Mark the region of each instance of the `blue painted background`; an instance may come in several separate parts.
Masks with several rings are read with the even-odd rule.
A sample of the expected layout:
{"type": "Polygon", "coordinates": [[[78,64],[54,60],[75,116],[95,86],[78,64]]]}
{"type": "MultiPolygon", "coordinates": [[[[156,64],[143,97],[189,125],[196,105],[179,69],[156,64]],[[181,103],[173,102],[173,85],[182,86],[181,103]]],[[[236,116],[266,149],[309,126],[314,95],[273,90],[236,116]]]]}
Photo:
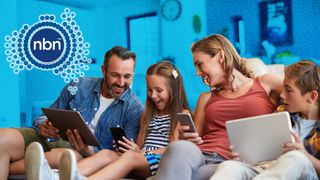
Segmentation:
{"type": "MultiPolygon", "coordinates": [[[[157,12],[159,31],[157,42],[158,54],[151,61],[155,61],[163,57],[171,57],[182,74],[190,105],[193,109],[200,93],[209,90],[202,83],[200,78],[196,78],[190,51],[191,43],[209,34],[216,33],[222,33],[228,30],[230,40],[234,41],[232,16],[242,16],[245,27],[245,44],[247,57],[253,57],[261,54],[260,43],[260,34],[258,0],[181,0],[182,10],[180,17],[174,21],[168,21],[162,18],[159,10],[164,0],[123,0],[119,1],[107,0],[99,0],[95,1],[83,0],[71,1],[67,0],[11,0],[0,2],[0,78],[1,82],[0,95],[0,127],[17,127],[30,125],[32,118],[40,113],[39,108],[50,104],[58,95],[60,91],[65,84],[62,78],[54,76],[51,72],[43,72],[36,70],[25,72],[15,75],[9,67],[4,54],[4,36],[19,28],[25,23],[30,24],[36,22],[40,14],[54,14],[57,18],[66,6],[76,13],[76,20],[81,29],[85,40],[91,44],[89,57],[96,59],[96,64],[91,64],[86,76],[101,77],[100,66],[103,61],[104,53],[113,46],[117,45],[128,46],[126,18],[152,12],[157,12]],[[200,18],[201,32],[196,32],[193,28],[193,16],[197,14],[200,18]]],[[[293,45],[277,48],[278,53],[288,50],[297,57],[320,59],[320,54],[318,42],[320,42],[320,0],[292,0],[293,45]]],[[[137,75],[135,79],[133,88],[139,95],[141,99],[145,99],[145,91],[140,89],[145,88],[144,72],[135,72],[137,75]]],[[[145,63],[144,54],[137,54],[137,65],[145,63]]]]}

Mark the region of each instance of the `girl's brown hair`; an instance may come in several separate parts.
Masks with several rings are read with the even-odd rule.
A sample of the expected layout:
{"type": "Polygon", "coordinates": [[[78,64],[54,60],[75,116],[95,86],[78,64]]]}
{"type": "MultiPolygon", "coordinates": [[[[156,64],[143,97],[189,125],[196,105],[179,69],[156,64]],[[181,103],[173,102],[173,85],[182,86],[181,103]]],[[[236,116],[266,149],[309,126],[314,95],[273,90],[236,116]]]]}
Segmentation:
{"type": "MultiPolygon", "coordinates": [[[[170,118],[170,136],[172,135],[177,124],[176,115],[177,113],[182,111],[186,109],[190,111],[185,92],[182,79],[181,74],[169,61],[161,61],[157,63],[150,66],[147,71],[147,76],[153,75],[157,75],[165,77],[167,79],[167,83],[170,95],[167,107],[168,106],[170,118]]],[[[150,120],[152,119],[155,114],[156,114],[157,110],[151,98],[147,97],[146,102],[145,108],[145,112],[146,112],[144,121],[143,126],[144,137],[146,136],[150,120]]]]}
{"type": "Polygon", "coordinates": [[[238,70],[240,72],[245,76],[249,78],[253,78],[254,76],[252,72],[246,67],[246,63],[245,60],[241,59],[240,55],[239,55],[234,47],[228,39],[223,36],[218,34],[214,34],[206,37],[196,42],[192,45],[191,52],[194,53],[200,51],[209,55],[212,57],[216,56],[219,52],[219,51],[223,51],[224,53],[224,57],[223,68],[226,74],[225,78],[229,81],[229,85],[230,87],[234,79],[234,75],[232,73],[234,68],[238,70]]]}

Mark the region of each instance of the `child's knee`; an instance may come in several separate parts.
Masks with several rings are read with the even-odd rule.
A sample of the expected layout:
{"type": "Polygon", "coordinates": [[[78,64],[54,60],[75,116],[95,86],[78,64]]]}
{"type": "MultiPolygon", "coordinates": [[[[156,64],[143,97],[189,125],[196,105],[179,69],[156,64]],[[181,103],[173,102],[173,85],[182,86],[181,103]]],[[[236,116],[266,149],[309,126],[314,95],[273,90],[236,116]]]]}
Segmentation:
{"type": "Polygon", "coordinates": [[[238,170],[243,168],[244,167],[243,163],[242,163],[238,161],[228,160],[229,161],[225,161],[220,164],[219,165],[217,169],[217,171],[221,170],[225,170],[238,171],[238,170]]]}
{"type": "Polygon", "coordinates": [[[229,160],[221,163],[217,168],[214,174],[210,180],[217,179],[252,179],[258,173],[254,168],[247,164],[241,162],[239,161],[229,160]]]}
{"type": "Polygon", "coordinates": [[[97,153],[95,156],[100,159],[110,159],[114,160],[119,158],[119,155],[115,152],[110,150],[104,149],[102,150],[101,150],[98,152],[97,153]]]}
{"type": "Polygon", "coordinates": [[[311,163],[307,156],[301,152],[299,151],[290,151],[288,152],[280,157],[282,158],[280,159],[287,159],[291,162],[299,162],[300,164],[304,163],[302,164],[309,164],[311,163]]]}
{"type": "Polygon", "coordinates": [[[141,154],[134,151],[128,151],[124,153],[121,157],[122,157],[129,160],[133,160],[133,161],[140,157],[141,155],[141,154]]]}

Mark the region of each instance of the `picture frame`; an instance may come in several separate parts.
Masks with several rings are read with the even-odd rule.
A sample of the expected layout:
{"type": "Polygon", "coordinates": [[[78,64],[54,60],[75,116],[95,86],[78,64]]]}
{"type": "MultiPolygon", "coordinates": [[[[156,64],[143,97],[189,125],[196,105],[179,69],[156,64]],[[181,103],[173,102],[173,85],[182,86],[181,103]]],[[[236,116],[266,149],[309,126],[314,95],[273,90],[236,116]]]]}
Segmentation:
{"type": "Polygon", "coordinates": [[[260,23],[260,30],[261,42],[265,40],[269,41],[271,43],[276,46],[284,46],[293,44],[292,23],[292,15],[291,0],[272,0],[270,1],[263,1],[259,3],[260,23]]]}

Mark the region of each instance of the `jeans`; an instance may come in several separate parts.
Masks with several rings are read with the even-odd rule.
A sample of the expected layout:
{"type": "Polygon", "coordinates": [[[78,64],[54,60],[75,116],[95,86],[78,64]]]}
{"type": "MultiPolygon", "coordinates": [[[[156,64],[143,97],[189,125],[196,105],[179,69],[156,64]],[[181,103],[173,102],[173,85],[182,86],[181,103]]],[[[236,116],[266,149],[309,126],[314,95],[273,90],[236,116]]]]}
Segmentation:
{"type": "Polygon", "coordinates": [[[182,179],[186,180],[197,179],[195,180],[205,179],[209,179],[215,171],[217,164],[225,160],[225,159],[216,153],[212,152],[203,152],[194,144],[188,141],[177,141],[169,145],[167,149],[163,155],[159,165],[158,171],[155,177],[150,179],[155,179],[164,180],[162,179],[171,180],[182,179]]]}

